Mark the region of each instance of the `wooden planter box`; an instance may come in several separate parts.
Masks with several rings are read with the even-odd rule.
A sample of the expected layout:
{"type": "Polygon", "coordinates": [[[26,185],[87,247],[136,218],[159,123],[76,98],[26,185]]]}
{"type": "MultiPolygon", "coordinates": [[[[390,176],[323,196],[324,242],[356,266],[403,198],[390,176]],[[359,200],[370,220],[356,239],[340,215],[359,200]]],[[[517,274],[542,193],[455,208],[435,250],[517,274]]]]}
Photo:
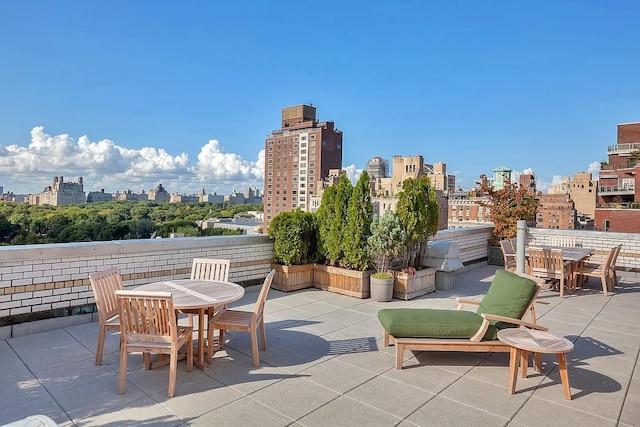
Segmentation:
{"type": "Polygon", "coordinates": [[[436,269],[432,268],[426,268],[428,269],[417,270],[413,276],[403,272],[396,272],[394,282],[393,297],[396,298],[407,300],[432,292],[436,291],[435,280],[436,269]]]}
{"type": "Polygon", "coordinates": [[[373,271],[357,271],[318,264],[315,264],[314,281],[314,287],[358,298],[370,298],[370,276],[373,271]]]}
{"type": "Polygon", "coordinates": [[[275,289],[286,292],[312,287],[314,283],[314,264],[308,264],[287,266],[273,263],[270,266],[277,271],[276,272],[271,286],[275,289]]]}

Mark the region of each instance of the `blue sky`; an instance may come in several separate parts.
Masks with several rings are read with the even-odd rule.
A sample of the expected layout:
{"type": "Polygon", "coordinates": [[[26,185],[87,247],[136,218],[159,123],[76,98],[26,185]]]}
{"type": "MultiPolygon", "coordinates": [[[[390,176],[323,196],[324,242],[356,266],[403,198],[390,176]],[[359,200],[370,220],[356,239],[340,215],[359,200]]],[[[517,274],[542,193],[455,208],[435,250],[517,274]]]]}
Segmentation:
{"type": "Polygon", "coordinates": [[[13,192],[38,192],[58,174],[68,180],[83,175],[86,190],[148,190],[160,182],[172,192],[222,192],[262,185],[264,138],[280,125],[281,108],[307,102],[317,107],[319,120],[333,120],[344,133],[343,165],[361,170],[372,156],[423,155],[428,164],[443,160],[462,188],[470,188],[479,175],[504,164],[516,171],[532,169],[543,188],[557,177],[591,169],[596,161],[605,160],[607,145],[616,144],[616,124],[640,120],[639,4],[634,1],[319,1],[170,2],[166,1],[3,1],[0,5],[0,184],[13,192]]]}

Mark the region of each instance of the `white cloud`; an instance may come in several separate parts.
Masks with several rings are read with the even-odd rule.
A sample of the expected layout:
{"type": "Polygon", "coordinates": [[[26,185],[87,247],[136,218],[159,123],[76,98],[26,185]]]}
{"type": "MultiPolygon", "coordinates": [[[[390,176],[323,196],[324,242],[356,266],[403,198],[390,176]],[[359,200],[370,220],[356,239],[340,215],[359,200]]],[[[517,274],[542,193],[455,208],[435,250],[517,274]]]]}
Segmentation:
{"type": "Polygon", "coordinates": [[[136,191],[151,189],[161,182],[170,192],[193,193],[204,187],[209,192],[229,193],[233,188],[261,187],[264,174],[264,150],[259,151],[257,161],[249,161],[236,154],[223,152],[217,140],[211,140],[200,149],[195,166],[190,165],[189,155],[184,152],[174,155],[162,148],[146,147],[135,149],[119,146],[107,138],[93,143],[86,135],[75,140],[67,134],[51,136],[46,133],[42,125],[31,130],[31,142],[27,145],[0,146],[0,183],[6,191],[17,193],[34,193],[51,184],[53,177],[61,175],[74,179],[79,176],[84,177],[85,191],[95,191],[103,188],[108,192],[129,189],[136,191]]]}
{"type": "Polygon", "coordinates": [[[601,162],[599,161],[595,161],[590,163],[586,171],[592,173],[593,179],[598,179],[599,177],[599,173],[601,169],[601,162]]]}
{"type": "Polygon", "coordinates": [[[350,165],[342,168],[346,171],[347,178],[348,177],[352,184],[356,185],[355,184],[358,180],[363,171],[363,169],[357,169],[355,165],[353,164],[350,165]]]}

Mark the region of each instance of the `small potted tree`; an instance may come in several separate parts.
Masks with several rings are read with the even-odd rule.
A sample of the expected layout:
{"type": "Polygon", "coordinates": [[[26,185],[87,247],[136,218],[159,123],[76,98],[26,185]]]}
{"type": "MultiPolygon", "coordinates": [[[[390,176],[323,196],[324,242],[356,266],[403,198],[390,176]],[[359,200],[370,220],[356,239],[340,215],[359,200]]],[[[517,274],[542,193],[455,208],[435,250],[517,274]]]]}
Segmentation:
{"type": "Polygon", "coordinates": [[[368,239],[370,257],[376,271],[370,278],[370,292],[372,300],[381,301],[391,301],[393,294],[394,276],[389,270],[390,265],[393,260],[400,252],[404,248],[406,241],[406,234],[403,229],[398,217],[394,212],[387,211],[380,215],[375,215],[371,224],[371,235],[368,239]]]}
{"type": "Polygon", "coordinates": [[[271,267],[277,271],[272,284],[273,288],[286,292],[305,288],[313,286],[314,278],[314,262],[316,255],[316,223],[314,214],[297,209],[291,212],[282,212],[275,216],[270,225],[267,235],[274,240],[274,261],[271,267]]]}

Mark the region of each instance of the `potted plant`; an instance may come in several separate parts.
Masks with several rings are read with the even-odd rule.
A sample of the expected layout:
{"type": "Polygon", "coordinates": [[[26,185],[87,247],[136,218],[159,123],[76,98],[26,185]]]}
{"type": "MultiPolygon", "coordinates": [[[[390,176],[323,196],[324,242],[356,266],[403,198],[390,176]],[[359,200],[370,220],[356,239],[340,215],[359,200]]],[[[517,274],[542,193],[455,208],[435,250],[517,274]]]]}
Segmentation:
{"type": "Polygon", "coordinates": [[[316,257],[316,223],[314,214],[297,209],[291,212],[282,212],[275,216],[270,224],[267,235],[274,240],[274,262],[271,267],[277,271],[273,280],[272,287],[285,292],[301,289],[313,286],[314,278],[314,261],[316,257]]]}
{"type": "Polygon", "coordinates": [[[367,173],[363,172],[354,188],[346,175],[342,175],[337,186],[329,187],[324,191],[320,206],[317,212],[319,247],[322,255],[326,260],[324,264],[316,264],[314,276],[314,286],[324,289],[360,298],[369,298],[369,278],[371,273],[368,269],[369,262],[367,244],[373,212],[369,187],[369,177],[367,173]]]}
{"type": "Polygon", "coordinates": [[[399,219],[395,213],[387,211],[380,215],[374,216],[370,227],[371,235],[368,239],[370,257],[376,271],[370,278],[370,292],[372,300],[381,301],[391,301],[393,294],[394,280],[394,276],[389,270],[390,265],[393,260],[405,246],[406,236],[399,219]]]}
{"type": "Polygon", "coordinates": [[[397,206],[397,214],[406,236],[406,244],[401,255],[402,270],[395,273],[394,290],[394,298],[409,299],[431,292],[435,291],[435,268],[424,268],[423,261],[429,238],[436,234],[438,229],[439,211],[438,203],[435,191],[431,185],[428,177],[422,176],[417,179],[412,178],[406,179],[403,183],[403,189],[399,194],[397,206]]]}
{"type": "Polygon", "coordinates": [[[485,175],[480,175],[479,190],[488,200],[481,205],[489,207],[489,214],[494,227],[491,238],[488,243],[488,254],[489,264],[498,265],[504,265],[504,260],[500,246],[500,240],[516,237],[518,220],[526,220],[535,226],[535,217],[539,203],[533,194],[529,193],[527,189],[511,182],[507,179],[502,189],[495,190],[485,175]]]}

